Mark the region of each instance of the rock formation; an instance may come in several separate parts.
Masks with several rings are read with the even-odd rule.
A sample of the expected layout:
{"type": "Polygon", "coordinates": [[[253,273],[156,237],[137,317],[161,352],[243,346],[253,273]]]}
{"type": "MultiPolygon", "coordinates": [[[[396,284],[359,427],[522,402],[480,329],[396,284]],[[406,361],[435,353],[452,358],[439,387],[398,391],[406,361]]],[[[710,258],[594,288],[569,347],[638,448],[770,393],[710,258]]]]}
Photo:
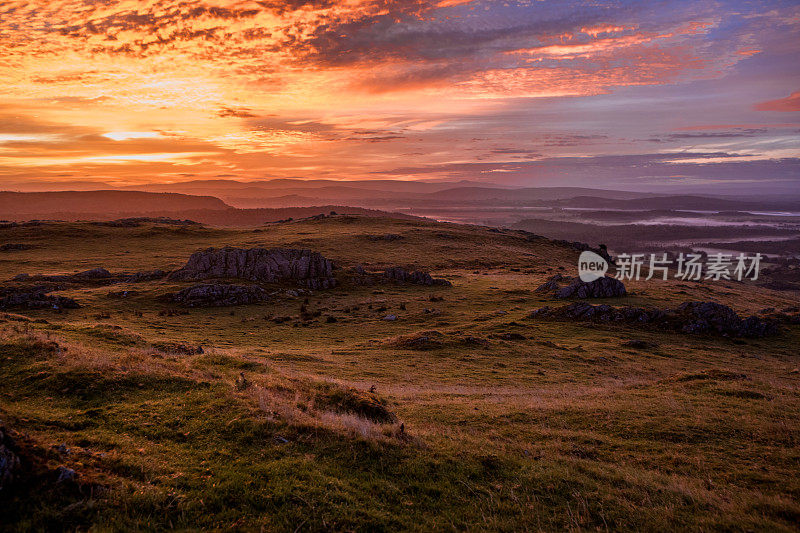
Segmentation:
{"type": "Polygon", "coordinates": [[[393,267],[388,269],[384,273],[384,277],[395,282],[408,283],[430,286],[436,285],[445,286],[451,286],[450,282],[444,279],[440,279],[432,278],[427,272],[419,271],[410,272],[400,267],[393,267]]]}
{"type": "Polygon", "coordinates": [[[536,288],[534,292],[540,293],[553,292],[559,290],[560,288],[559,282],[564,280],[564,276],[560,274],[556,274],[550,277],[547,281],[536,288]]]}
{"type": "Polygon", "coordinates": [[[11,309],[15,308],[32,309],[75,309],[80,308],[79,304],[71,298],[60,296],[49,295],[42,291],[35,291],[33,292],[14,292],[6,293],[0,300],[0,309],[11,309]]]}
{"type": "Polygon", "coordinates": [[[264,282],[293,281],[299,285],[311,289],[324,289],[336,286],[336,280],[333,276],[333,263],[320,254],[309,250],[291,249],[273,249],[255,248],[251,249],[229,248],[216,249],[211,248],[192,254],[185,266],[169,275],[170,280],[184,281],[189,280],[193,281],[216,278],[230,278],[264,282]]]}
{"type": "Polygon", "coordinates": [[[606,276],[590,282],[584,282],[578,277],[570,279],[560,274],[556,274],[534,290],[538,293],[552,293],[555,298],[563,299],[568,298],[603,298],[624,296],[628,293],[623,283],[615,278],[606,276]],[[565,282],[569,282],[568,286],[560,286],[565,282]]]}
{"type": "Polygon", "coordinates": [[[686,302],[673,309],[664,310],[653,308],[629,307],[615,307],[608,305],[594,305],[583,302],[576,302],[569,305],[556,308],[546,306],[535,310],[528,316],[539,319],[568,320],[607,323],[618,323],[628,325],[646,325],[668,330],[692,334],[701,333],[709,333],[735,337],[760,337],[780,333],[777,321],[752,316],[742,319],[732,308],[713,302],[686,302]]]}
{"type": "Polygon", "coordinates": [[[112,282],[114,277],[109,271],[101,267],[73,274],[41,275],[19,274],[12,279],[15,281],[36,281],[57,282],[80,283],[96,282],[103,283],[112,282]]]}
{"type": "Polygon", "coordinates": [[[0,496],[4,495],[9,489],[21,467],[15,444],[0,419],[0,496]]]}
{"type": "Polygon", "coordinates": [[[615,278],[605,276],[588,283],[583,281],[579,278],[575,278],[568,286],[560,289],[555,294],[555,298],[599,298],[618,297],[625,296],[627,293],[625,286],[621,281],[615,278]]]}
{"type": "Polygon", "coordinates": [[[130,283],[135,283],[151,281],[161,279],[167,276],[167,272],[157,269],[158,270],[147,271],[143,271],[137,272],[125,278],[123,281],[130,283]]]}
{"type": "Polygon", "coordinates": [[[713,302],[685,302],[676,309],[675,313],[680,319],[681,331],[688,333],[717,333],[736,336],[761,337],[779,332],[776,324],[771,320],[760,319],[754,315],[743,319],[734,311],[730,307],[713,302]]]}
{"type": "Polygon", "coordinates": [[[171,298],[175,302],[190,307],[210,307],[243,305],[261,302],[270,298],[268,292],[257,286],[250,286],[219,284],[201,284],[189,287],[178,292],[171,298]]]}

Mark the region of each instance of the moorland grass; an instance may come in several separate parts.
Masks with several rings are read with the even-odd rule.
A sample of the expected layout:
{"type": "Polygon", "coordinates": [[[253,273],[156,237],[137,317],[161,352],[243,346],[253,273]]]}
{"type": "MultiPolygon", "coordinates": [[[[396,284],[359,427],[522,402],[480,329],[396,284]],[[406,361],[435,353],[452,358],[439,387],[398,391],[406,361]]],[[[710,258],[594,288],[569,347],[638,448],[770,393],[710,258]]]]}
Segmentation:
{"type": "MultiPolygon", "coordinates": [[[[164,528],[242,530],[632,530],[794,530],[800,520],[798,327],[788,325],[780,337],[742,340],[619,327],[544,322],[527,319],[530,309],[553,302],[532,290],[554,272],[572,273],[577,251],[521,234],[433,222],[335,217],[325,220],[266,225],[263,230],[165,227],[113,228],[76,223],[2,229],[4,240],[37,245],[0,259],[0,279],[23,273],[66,273],[102,265],[113,272],[178,268],[194,250],[211,246],[303,246],[319,251],[337,262],[341,287],[295,298],[283,296],[259,305],[170,313],[162,295],[184,285],[163,280],[111,287],[71,286],[59,291],[84,305],[73,311],[31,310],[0,316],[0,418],[16,432],[30,462],[39,469],[0,503],[3,529],[160,530],[164,528]],[[395,265],[422,268],[454,282],[451,288],[389,285],[355,286],[347,282],[347,268],[358,264],[373,270],[395,265]],[[79,473],[75,484],[58,484],[47,474],[61,464],[79,473]],[[440,341],[424,350],[397,341],[432,331],[440,341]],[[179,353],[157,348],[165,343],[203,346],[203,353],[179,353]],[[394,418],[370,419],[372,395],[394,418]],[[106,293],[131,288],[140,293],[129,299],[110,299],[106,293]],[[372,241],[362,236],[389,233],[404,235],[396,241],[372,241]],[[644,340],[654,347],[640,350],[621,346],[628,339],[644,340]],[[301,306],[320,315],[302,321],[301,306]]],[[[654,281],[629,283],[630,295],[613,302],[670,307],[689,298],[720,301],[743,313],[791,305],[797,296],[742,283],[694,284],[654,281]]]]}

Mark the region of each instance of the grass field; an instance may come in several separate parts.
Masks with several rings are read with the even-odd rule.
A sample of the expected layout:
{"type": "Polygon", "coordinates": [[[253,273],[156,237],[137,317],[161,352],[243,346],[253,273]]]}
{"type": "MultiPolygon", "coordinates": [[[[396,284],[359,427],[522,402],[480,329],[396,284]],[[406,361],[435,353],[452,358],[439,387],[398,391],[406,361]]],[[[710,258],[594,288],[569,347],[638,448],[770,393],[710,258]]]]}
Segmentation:
{"type": "MultiPolygon", "coordinates": [[[[0,529],[200,529],[290,531],[335,530],[672,530],[791,531],[800,523],[800,418],[799,326],[785,327],[781,336],[746,340],[622,327],[536,321],[526,317],[532,309],[554,302],[532,290],[556,271],[573,276],[578,251],[516,232],[433,222],[337,216],[243,229],[221,229],[148,224],[128,229],[83,223],[51,223],[0,229],[0,242],[29,244],[31,249],[0,252],[0,280],[20,274],[63,274],[102,266],[113,272],[179,268],[195,250],[214,246],[311,248],[336,262],[340,287],[291,298],[283,293],[264,305],[180,310],[161,297],[188,285],[164,280],[131,284],[67,286],[56,293],[76,299],[83,307],[60,313],[50,310],[8,312],[0,317],[0,417],[14,432],[35,472],[0,502],[0,529]],[[347,282],[347,269],[358,264],[372,271],[396,265],[423,269],[453,282],[451,287],[380,284],[360,287],[347,282]],[[75,481],[58,483],[50,478],[58,465],[75,470],[75,481]],[[631,338],[650,341],[658,347],[638,351],[620,345],[631,338]],[[127,299],[109,298],[109,291],[137,291],[127,299]],[[183,347],[200,345],[203,353],[181,353],[183,347]],[[403,236],[395,240],[369,239],[387,233],[403,236]],[[301,306],[315,319],[301,321],[301,306]]],[[[714,300],[747,315],[763,308],[797,305],[798,293],[770,291],[747,283],[628,282],[629,295],[606,303],[668,307],[689,300],[714,300]]]]}

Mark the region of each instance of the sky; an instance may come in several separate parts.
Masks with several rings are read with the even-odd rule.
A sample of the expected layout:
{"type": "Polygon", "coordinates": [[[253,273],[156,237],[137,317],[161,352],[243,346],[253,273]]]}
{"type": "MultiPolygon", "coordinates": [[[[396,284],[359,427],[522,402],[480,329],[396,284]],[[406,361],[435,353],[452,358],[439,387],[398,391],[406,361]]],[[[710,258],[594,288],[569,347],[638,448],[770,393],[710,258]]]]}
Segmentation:
{"type": "Polygon", "coordinates": [[[117,186],[208,179],[254,180],[276,178],[460,180],[518,186],[579,186],[656,191],[709,191],[735,194],[800,192],[800,2],[655,0],[651,1],[287,0],[282,1],[100,0],[0,1],[0,189],[40,185],[57,189],[97,181],[117,186]]]}

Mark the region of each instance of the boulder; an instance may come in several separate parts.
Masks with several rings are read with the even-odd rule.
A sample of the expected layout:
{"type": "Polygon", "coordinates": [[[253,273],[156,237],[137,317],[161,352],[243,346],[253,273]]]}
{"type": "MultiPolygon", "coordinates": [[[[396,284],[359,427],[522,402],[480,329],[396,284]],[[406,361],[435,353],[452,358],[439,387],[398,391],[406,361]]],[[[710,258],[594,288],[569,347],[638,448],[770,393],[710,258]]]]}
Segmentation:
{"type": "Polygon", "coordinates": [[[72,274],[40,275],[20,274],[11,279],[15,281],[35,281],[56,282],[79,283],[93,283],[106,284],[115,281],[113,276],[109,271],[101,267],[92,269],[72,274]]]}
{"type": "Polygon", "coordinates": [[[414,271],[410,272],[400,267],[392,267],[384,271],[384,277],[389,280],[402,283],[409,283],[421,285],[432,286],[436,285],[443,286],[451,286],[450,282],[444,279],[440,279],[432,278],[429,273],[421,271],[414,271]]]}
{"type": "Polygon", "coordinates": [[[112,275],[107,269],[100,267],[88,270],[74,274],[73,277],[80,280],[89,280],[104,279],[112,277],[112,275]]]}
{"type": "Polygon", "coordinates": [[[32,309],[76,309],[81,307],[76,301],[71,298],[60,296],[53,296],[41,291],[23,292],[9,293],[0,299],[0,309],[11,309],[15,308],[32,309]]]}
{"type": "Polygon", "coordinates": [[[8,431],[0,419],[0,496],[7,493],[19,472],[21,468],[20,460],[17,454],[18,451],[14,442],[8,433],[8,431]]]}
{"type": "Polygon", "coordinates": [[[560,274],[556,274],[547,279],[547,281],[540,285],[534,291],[538,293],[543,293],[556,291],[560,289],[559,282],[565,278],[560,274]]]}
{"type": "Polygon", "coordinates": [[[435,330],[430,330],[402,336],[395,339],[391,342],[395,347],[407,349],[423,351],[438,349],[444,347],[445,335],[435,330]]]}
{"type": "Polygon", "coordinates": [[[637,339],[632,339],[621,343],[621,347],[631,348],[639,350],[653,349],[658,348],[658,344],[643,340],[637,339]]]}
{"type": "Polygon", "coordinates": [[[579,278],[575,278],[568,286],[561,288],[556,291],[554,296],[559,299],[570,298],[604,298],[625,296],[627,293],[625,286],[621,281],[615,278],[605,276],[590,282],[584,282],[579,278]]]}
{"type": "Polygon", "coordinates": [[[259,248],[245,249],[228,247],[220,249],[211,248],[192,254],[185,266],[169,275],[169,280],[192,281],[216,278],[232,278],[263,282],[295,281],[298,285],[311,289],[324,289],[336,286],[336,280],[333,276],[333,263],[320,254],[309,250],[293,249],[269,249],[259,248]]]}
{"type": "Polygon", "coordinates": [[[0,245],[0,252],[28,250],[32,248],[32,246],[27,244],[21,243],[7,243],[0,245]]]}
{"type": "Polygon", "coordinates": [[[686,302],[673,309],[644,308],[627,306],[615,307],[608,305],[594,305],[584,302],[576,302],[559,308],[547,306],[535,310],[528,316],[531,318],[557,320],[588,321],[598,323],[618,323],[628,325],[646,325],[668,330],[692,334],[708,333],[734,337],[761,337],[780,333],[776,320],[759,318],[755,316],[741,318],[732,308],[713,302],[686,302]]]}
{"type": "Polygon", "coordinates": [[[167,272],[159,269],[149,271],[143,271],[137,272],[131,275],[124,279],[125,282],[131,283],[135,283],[151,281],[161,279],[167,276],[167,272]]]}
{"type": "Polygon", "coordinates": [[[244,305],[262,302],[269,299],[269,293],[261,287],[255,286],[229,285],[225,284],[202,284],[189,287],[180,291],[171,297],[173,301],[189,307],[211,307],[244,305]]]}
{"type": "Polygon", "coordinates": [[[778,327],[774,321],[761,319],[755,316],[751,316],[743,319],[730,307],[714,302],[685,302],[677,308],[676,313],[679,317],[681,330],[687,333],[716,333],[734,336],[757,337],[778,333],[778,327]]]}

